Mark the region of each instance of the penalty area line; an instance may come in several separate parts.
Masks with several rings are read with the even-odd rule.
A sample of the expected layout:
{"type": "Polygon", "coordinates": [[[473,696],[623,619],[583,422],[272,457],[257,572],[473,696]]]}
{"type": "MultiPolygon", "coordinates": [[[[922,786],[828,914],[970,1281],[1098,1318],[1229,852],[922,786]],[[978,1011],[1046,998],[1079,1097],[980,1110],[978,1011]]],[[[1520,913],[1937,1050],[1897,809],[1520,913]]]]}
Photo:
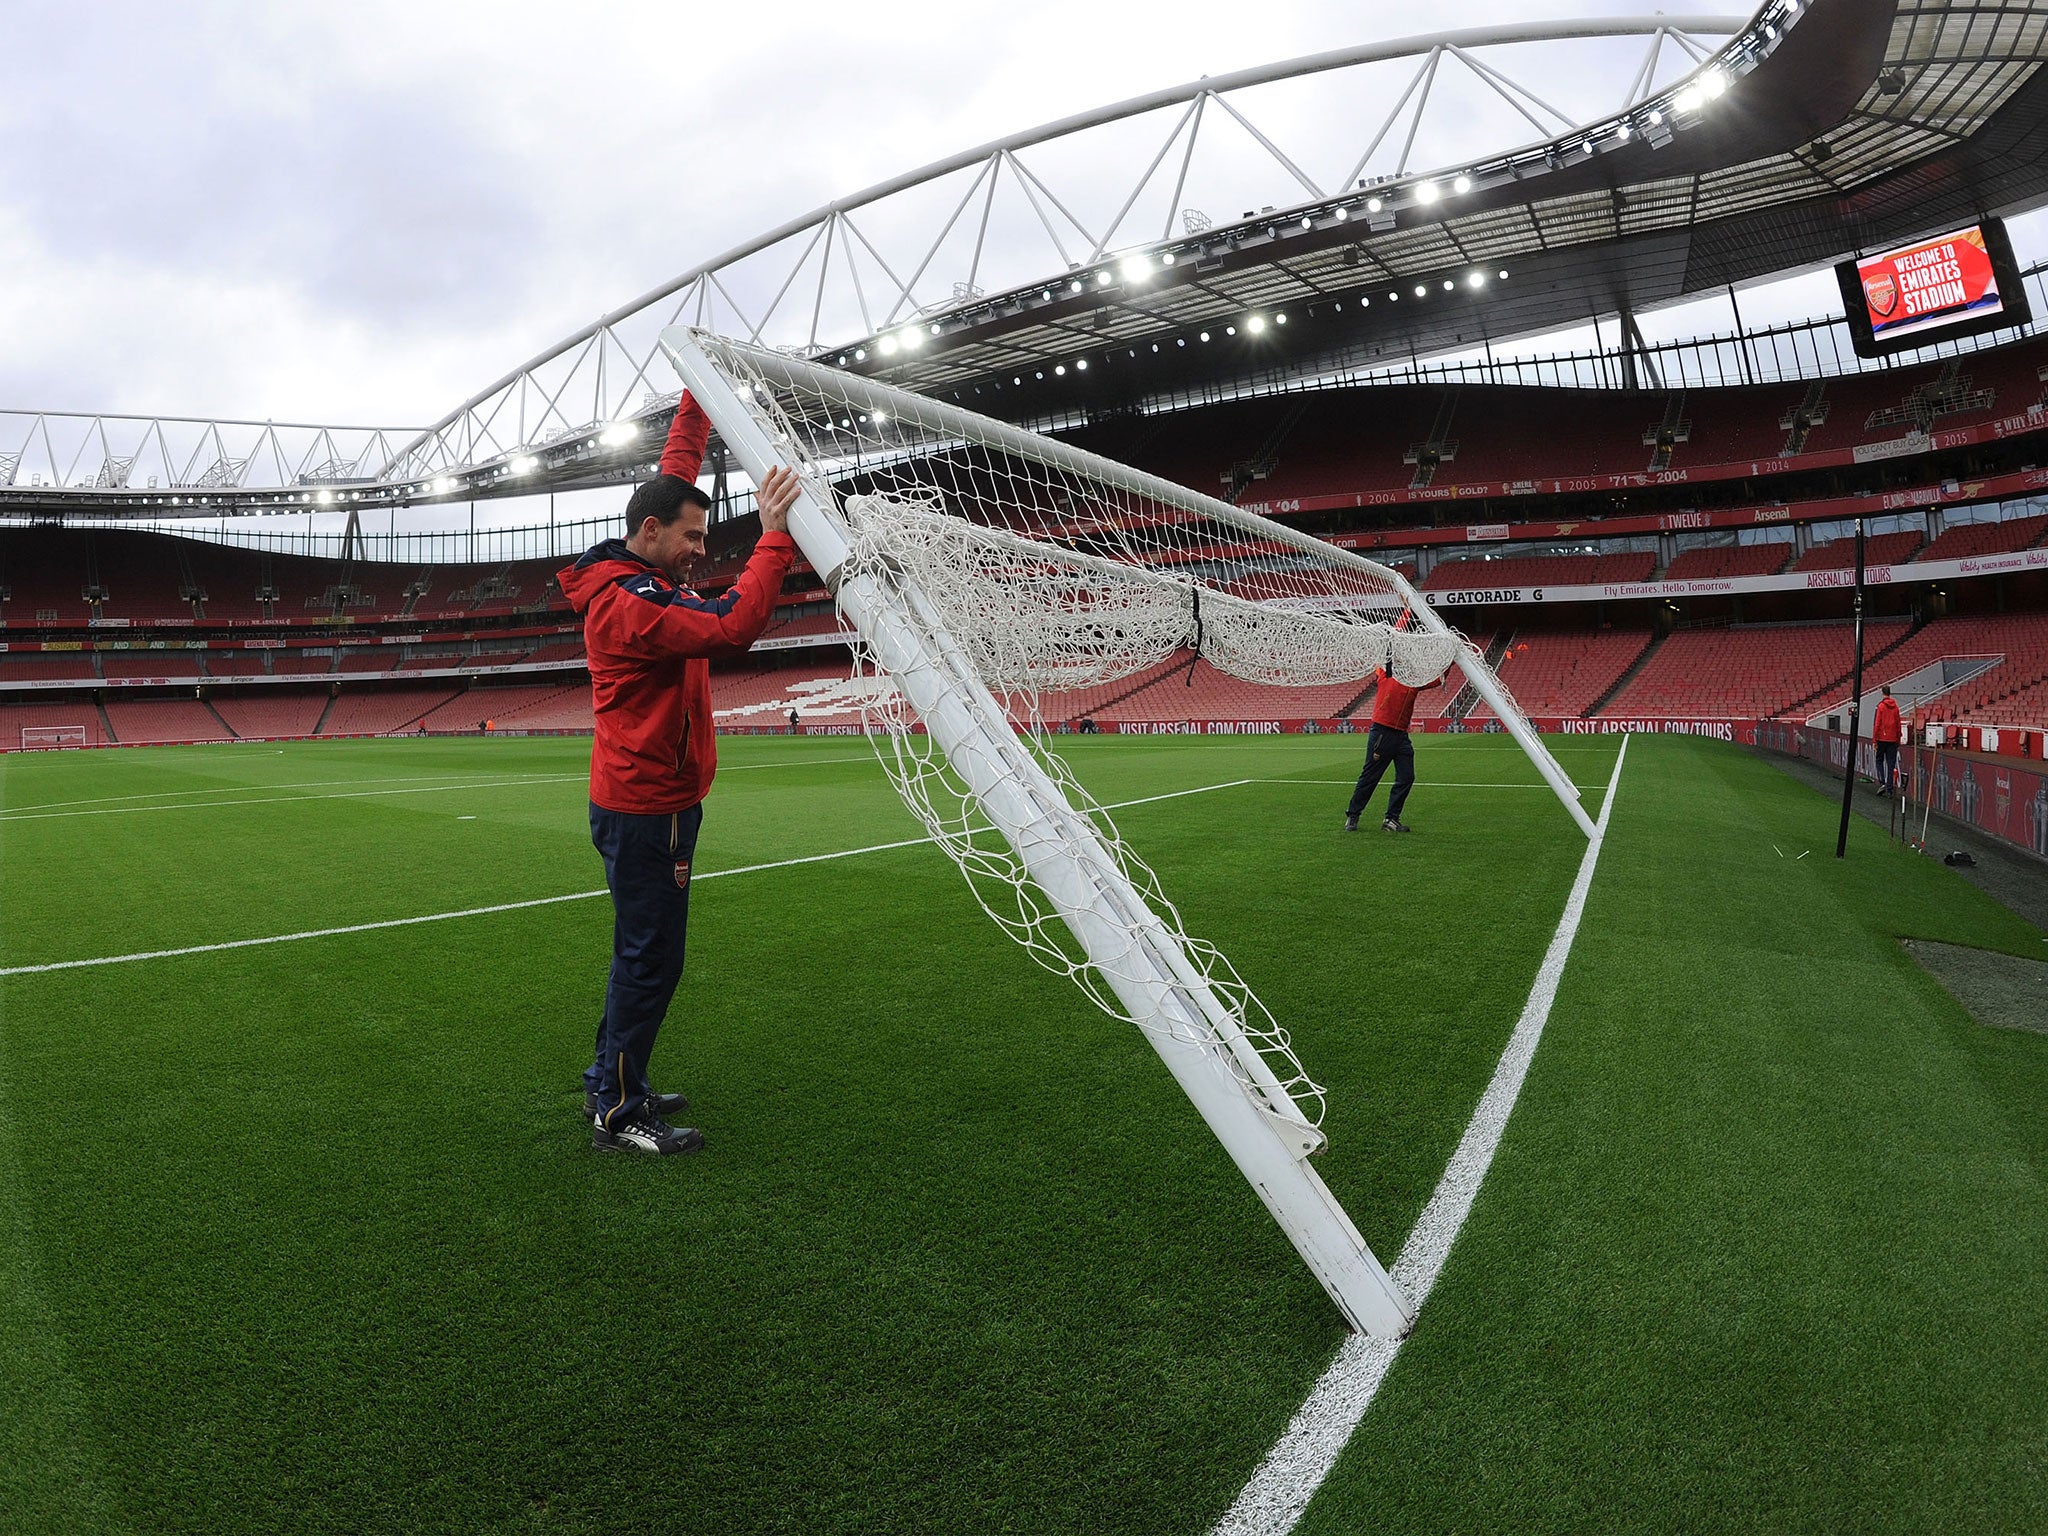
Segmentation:
{"type": "MultiPolygon", "coordinates": [[[[442,912],[165,949],[0,968],[0,978],[74,970],[260,947],[455,920],[590,900],[608,895],[606,888],[442,912]]],[[[925,836],[860,847],[699,873],[694,880],[703,881],[827,862],[923,845],[933,840],[925,836]]],[[[1243,786],[1254,781],[1240,779],[1107,804],[1100,809],[1113,810],[1243,786]]]]}
{"type": "MultiPolygon", "coordinates": [[[[1484,1181],[1542,1035],[1575,939],[1608,827],[1629,739],[1624,733],[1596,825],[1596,836],[1588,843],[1562,915],[1523,1010],[1471,1120],[1391,1272],[1394,1281],[1413,1302],[1418,1318],[1484,1181]]],[[[1213,1531],[1213,1536],[1284,1536],[1291,1532],[1367,1412],[1404,1341],[1353,1334],[1344,1345],[1213,1531]]]]}

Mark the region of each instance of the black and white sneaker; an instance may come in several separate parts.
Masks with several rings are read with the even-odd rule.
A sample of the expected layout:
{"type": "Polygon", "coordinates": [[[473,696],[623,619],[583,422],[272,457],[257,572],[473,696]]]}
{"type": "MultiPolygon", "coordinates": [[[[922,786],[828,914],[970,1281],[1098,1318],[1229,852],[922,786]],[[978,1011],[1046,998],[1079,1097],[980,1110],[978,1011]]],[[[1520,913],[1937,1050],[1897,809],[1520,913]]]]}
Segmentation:
{"type": "Polygon", "coordinates": [[[1356,832],[1359,828],[1359,821],[1356,815],[1347,815],[1344,822],[1343,830],[1347,832],[1356,832]]]}
{"type": "MultiPolygon", "coordinates": [[[[683,1094],[663,1094],[650,1091],[646,1101],[646,1108],[659,1117],[665,1118],[688,1111],[689,1102],[683,1094]]],[[[597,1097],[594,1093],[586,1092],[583,1107],[584,1117],[595,1124],[599,1117],[597,1097]]]]}
{"type": "Polygon", "coordinates": [[[1409,833],[1412,829],[1399,821],[1392,818],[1388,818],[1382,822],[1382,830],[1391,833],[1409,833]]]}
{"type": "Polygon", "coordinates": [[[659,1117],[643,1111],[633,1119],[614,1129],[608,1130],[600,1124],[593,1127],[593,1150],[622,1150],[658,1155],[677,1155],[697,1152],[705,1146],[705,1137],[695,1128],[673,1128],[659,1117]]]}

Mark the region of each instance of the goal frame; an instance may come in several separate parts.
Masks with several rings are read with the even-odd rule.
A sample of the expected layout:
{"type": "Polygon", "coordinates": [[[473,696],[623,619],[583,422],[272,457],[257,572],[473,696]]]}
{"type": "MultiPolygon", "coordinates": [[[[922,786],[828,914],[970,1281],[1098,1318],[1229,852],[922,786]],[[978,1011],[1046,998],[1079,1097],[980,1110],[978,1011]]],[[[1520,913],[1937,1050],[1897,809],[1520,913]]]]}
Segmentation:
{"type": "MultiPolygon", "coordinates": [[[[789,512],[790,533],[863,641],[920,716],[931,739],[1133,1020],[1149,1024],[1142,1033],[1351,1326],[1370,1335],[1399,1338],[1413,1324],[1414,1304],[1392,1279],[1307,1159],[1325,1142],[1169,926],[1151,909],[1093,823],[1073,806],[1024,741],[914,584],[848,568],[849,531],[834,489],[798,463],[799,493],[789,512]]],[[[762,410],[745,398],[712,349],[734,351],[764,384],[833,393],[867,388],[878,402],[904,398],[905,391],[680,325],[663,331],[660,345],[740,466],[756,484],[793,455],[773,440],[762,410]]],[[[1165,480],[919,395],[919,417],[943,431],[1114,485],[1354,567],[1393,587],[1425,628],[1451,633],[1398,573],[1165,480]]],[[[1573,788],[1489,673],[1460,642],[1458,664],[1519,740],[1589,837],[1594,832],[1573,788]]]]}
{"type": "Polygon", "coordinates": [[[20,728],[20,750],[33,750],[81,749],[91,745],[93,732],[87,724],[81,723],[66,725],[25,725],[20,728]],[[68,733],[60,738],[57,733],[68,733]],[[39,739],[31,741],[32,734],[39,739]]]}

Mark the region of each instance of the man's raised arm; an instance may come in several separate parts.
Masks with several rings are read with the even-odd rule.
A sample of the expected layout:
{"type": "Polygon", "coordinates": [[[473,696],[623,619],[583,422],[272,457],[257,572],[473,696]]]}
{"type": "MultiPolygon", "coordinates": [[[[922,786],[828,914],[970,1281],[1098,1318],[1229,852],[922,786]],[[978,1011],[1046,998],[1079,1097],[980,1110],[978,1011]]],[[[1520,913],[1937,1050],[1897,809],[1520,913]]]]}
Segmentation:
{"type": "Polygon", "coordinates": [[[694,484],[701,470],[711,430],[710,418],[686,389],[681,395],[659,463],[660,472],[694,484]]]}

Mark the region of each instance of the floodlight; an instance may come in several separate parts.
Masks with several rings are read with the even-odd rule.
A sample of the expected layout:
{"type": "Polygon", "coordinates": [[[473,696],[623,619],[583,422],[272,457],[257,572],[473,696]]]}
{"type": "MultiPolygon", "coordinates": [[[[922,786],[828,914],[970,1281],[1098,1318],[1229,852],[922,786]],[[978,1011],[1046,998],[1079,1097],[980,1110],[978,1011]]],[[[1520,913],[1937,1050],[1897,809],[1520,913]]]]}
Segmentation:
{"type": "Polygon", "coordinates": [[[1425,285],[1418,284],[1414,291],[1415,297],[1422,298],[1426,296],[1427,289],[1425,285]]]}
{"type": "Polygon", "coordinates": [[[1462,195],[1471,191],[1472,183],[1468,175],[1461,174],[1453,181],[1453,192],[1462,195]]]}
{"type": "Polygon", "coordinates": [[[1367,212],[1375,214],[1381,212],[1383,208],[1383,200],[1376,196],[1368,199],[1366,204],[1367,212]]]}
{"type": "Polygon", "coordinates": [[[1096,281],[1099,286],[1107,286],[1112,280],[1112,275],[1107,269],[1096,272],[1096,281]]]}
{"type": "Polygon", "coordinates": [[[509,466],[510,472],[516,475],[523,475],[533,473],[539,466],[539,460],[533,455],[521,455],[511,460],[509,466]]]}
{"type": "Polygon", "coordinates": [[[1468,277],[1467,281],[1470,288],[1477,289],[1484,286],[1486,280],[1484,272],[1473,272],[1468,277]]]}
{"type": "Polygon", "coordinates": [[[639,430],[637,423],[630,421],[621,421],[610,424],[600,435],[599,442],[608,446],[616,446],[630,442],[638,436],[639,430]]]}
{"type": "Polygon", "coordinates": [[[1415,189],[1415,196],[1417,201],[1423,204],[1433,204],[1438,198],[1440,194],[1439,189],[1434,183],[1425,181],[1417,185],[1415,189]]]}
{"type": "Polygon", "coordinates": [[[1142,252],[1126,257],[1120,264],[1119,269],[1126,283],[1139,283],[1147,279],[1151,274],[1151,265],[1149,260],[1142,252]]]}
{"type": "Polygon", "coordinates": [[[1080,279],[1076,278],[1070,282],[1069,291],[1073,293],[1080,293],[1083,289],[1084,285],[1080,279]]]}
{"type": "Polygon", "coordinates": [[[1253,334],[1261,333],[1265,328],[1266,322],[1263,316],[1254,313],[1246,320],[1246,329],[1253,334]]]}

